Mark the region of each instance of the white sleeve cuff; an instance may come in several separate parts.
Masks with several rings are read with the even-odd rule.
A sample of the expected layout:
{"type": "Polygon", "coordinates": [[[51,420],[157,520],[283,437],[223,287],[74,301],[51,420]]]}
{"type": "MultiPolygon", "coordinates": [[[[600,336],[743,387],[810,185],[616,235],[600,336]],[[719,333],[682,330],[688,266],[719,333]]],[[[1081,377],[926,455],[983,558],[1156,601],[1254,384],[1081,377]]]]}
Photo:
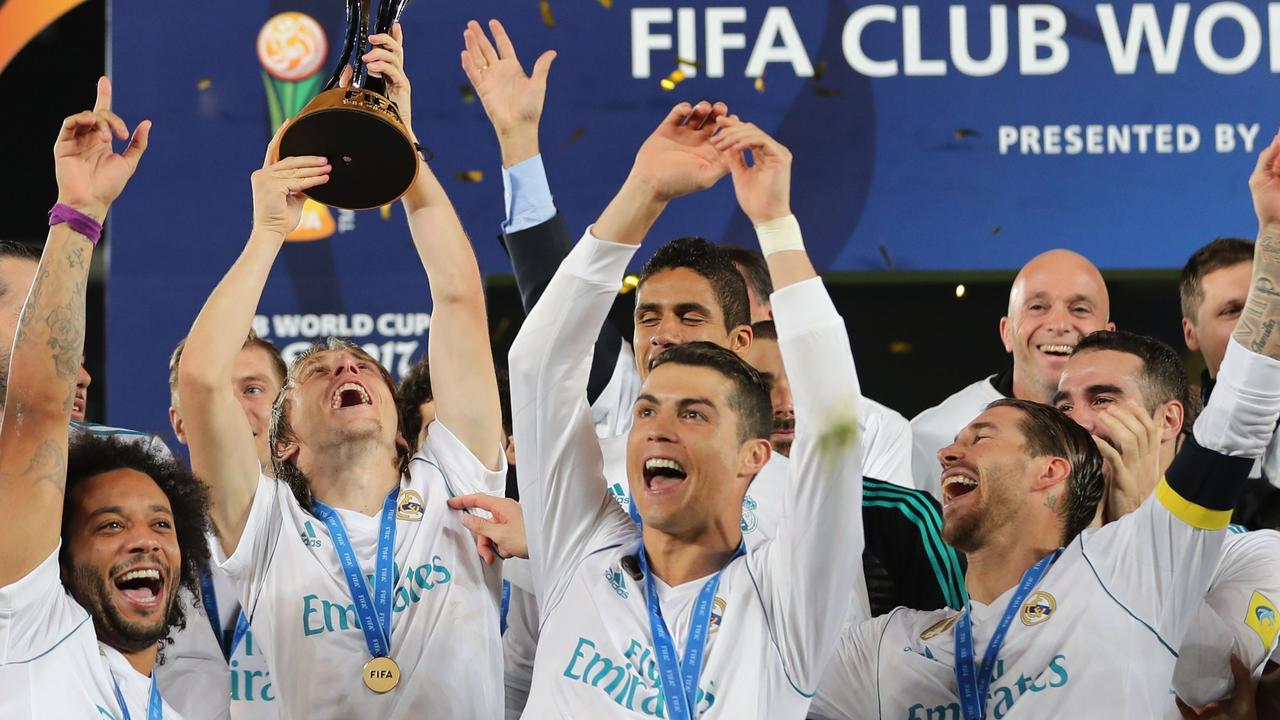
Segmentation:
{"type": "Polygon", "coordinates": [[[820,277],[815,277],[776,290],[770,297],[777,332],[780,339],[801,336],[816,328],[823,327],[835,323],[839,324],[843,323],[820,277]]]}
{"type": "Polygon", "coordinates": [[[639,249],[638,245],[618,243],[601,240],[593,235],[592,228],[588,228],[584,235],[567,256],[563,264],[566,270],[584,281],[600,284],[620,283],[632,258],[639,249]]]}
{"type": "Polygon", "coordinates": [[[1280,361],[1249,351],[1231,337],[1208,405],[1195,422],[1194,435],[1200,446],[1234,457],[1260,457],[1274,434],[1280,411],[1280,361]]]}

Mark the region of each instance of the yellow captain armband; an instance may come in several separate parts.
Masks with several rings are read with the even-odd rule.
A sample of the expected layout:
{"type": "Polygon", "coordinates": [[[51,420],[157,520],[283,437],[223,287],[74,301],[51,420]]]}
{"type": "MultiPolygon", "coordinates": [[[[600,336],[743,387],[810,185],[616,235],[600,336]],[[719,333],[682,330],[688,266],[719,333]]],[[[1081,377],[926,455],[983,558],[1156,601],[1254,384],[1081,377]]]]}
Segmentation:
{"type": "Polygon", "coordinates": [[[1155,490],[1155,495],[1159,502],[1175,516],[1195,528],[1206,530],[1223,530],[1229,525],[1233,510],[1213,510],[1200,505],[1186,499],[1168,484],[1167,478],[1162,478],[1155,490]]]}

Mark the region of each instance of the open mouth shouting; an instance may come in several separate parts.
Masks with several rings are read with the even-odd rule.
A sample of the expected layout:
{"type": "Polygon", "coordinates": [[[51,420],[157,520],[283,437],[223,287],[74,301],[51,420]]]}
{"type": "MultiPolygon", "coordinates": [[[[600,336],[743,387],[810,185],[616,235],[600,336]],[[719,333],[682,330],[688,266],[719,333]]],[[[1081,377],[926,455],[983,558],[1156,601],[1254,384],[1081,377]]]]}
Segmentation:
{"type": "Polygon", "coordinates": [[[646,491],[652,494],[657,494],[671,491],[679,487],[687,478],[687,474],[680,463],[674,459],[658,457],[653,457],[646,460],[643,467],[643,478],[646,491]]]}
{"type": "Polygon", "coordinates": [[[941,481],[944,508],[948,507],[977,490],[979,484],[977,478],[967,470],[959,469],[952,469],[943,474],[941,481]]]}
{"type": "Polygon", "coordinates": [[[331,409],[335,410],[364,405],[372,405],[372,400],[367,390],[359,383],[349,381],[343,383],[334,390],[331,399],[331,409]]]}
{"type": "Polygon", "coordinates": [[[142,610],[148,610],[160,607],[163,602],[165,574],[161,569],[153,567],[134,568],[120,574],[113,578],[113,584],[129,606],[142,610]]]}

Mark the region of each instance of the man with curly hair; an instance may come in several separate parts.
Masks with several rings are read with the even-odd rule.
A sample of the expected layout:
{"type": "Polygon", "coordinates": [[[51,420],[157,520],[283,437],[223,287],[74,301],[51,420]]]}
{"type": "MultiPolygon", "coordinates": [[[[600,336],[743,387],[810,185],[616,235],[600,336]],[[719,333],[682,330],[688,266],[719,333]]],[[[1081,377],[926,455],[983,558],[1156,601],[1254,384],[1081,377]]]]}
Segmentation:
{"type": "Polygon", "coordinates": [[[140,123],[123,153],[115,154],[111,142],[129,137],[125,123],[111,111],[111,84],[103,77],[94,109],[66,118],[54,146],[58,199],[50,213],[50,230],[38,271],[20,315],[12,347],[0,443],[0,717],[174,718],[178,716],[161,698],[154,675],[162,641],[186,620],[177,599],[179,588],[196,589],[198,567],[207,560],[204,488],[174,463],[117,440],[81,436],[68,457],[69,424],[83,349],[89,257],[100,236],[107,209],[131,177],[147,145],[150,122],[140,123]]]}

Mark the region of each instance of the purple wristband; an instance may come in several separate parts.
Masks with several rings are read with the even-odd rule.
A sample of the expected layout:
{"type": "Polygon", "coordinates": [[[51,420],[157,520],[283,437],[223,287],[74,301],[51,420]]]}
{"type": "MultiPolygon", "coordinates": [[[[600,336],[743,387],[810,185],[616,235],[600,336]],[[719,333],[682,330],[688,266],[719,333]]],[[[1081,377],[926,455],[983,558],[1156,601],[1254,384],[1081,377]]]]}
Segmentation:
{"type": "Polygon", "coordinates": [[[53,206],[49,212],[49,225],[53,226],[62,223],[68,224],[72,230],[86,237],[96,247],[102,232],[102,225],[91,217],[65,204],[59,203],[53,206]]]}

